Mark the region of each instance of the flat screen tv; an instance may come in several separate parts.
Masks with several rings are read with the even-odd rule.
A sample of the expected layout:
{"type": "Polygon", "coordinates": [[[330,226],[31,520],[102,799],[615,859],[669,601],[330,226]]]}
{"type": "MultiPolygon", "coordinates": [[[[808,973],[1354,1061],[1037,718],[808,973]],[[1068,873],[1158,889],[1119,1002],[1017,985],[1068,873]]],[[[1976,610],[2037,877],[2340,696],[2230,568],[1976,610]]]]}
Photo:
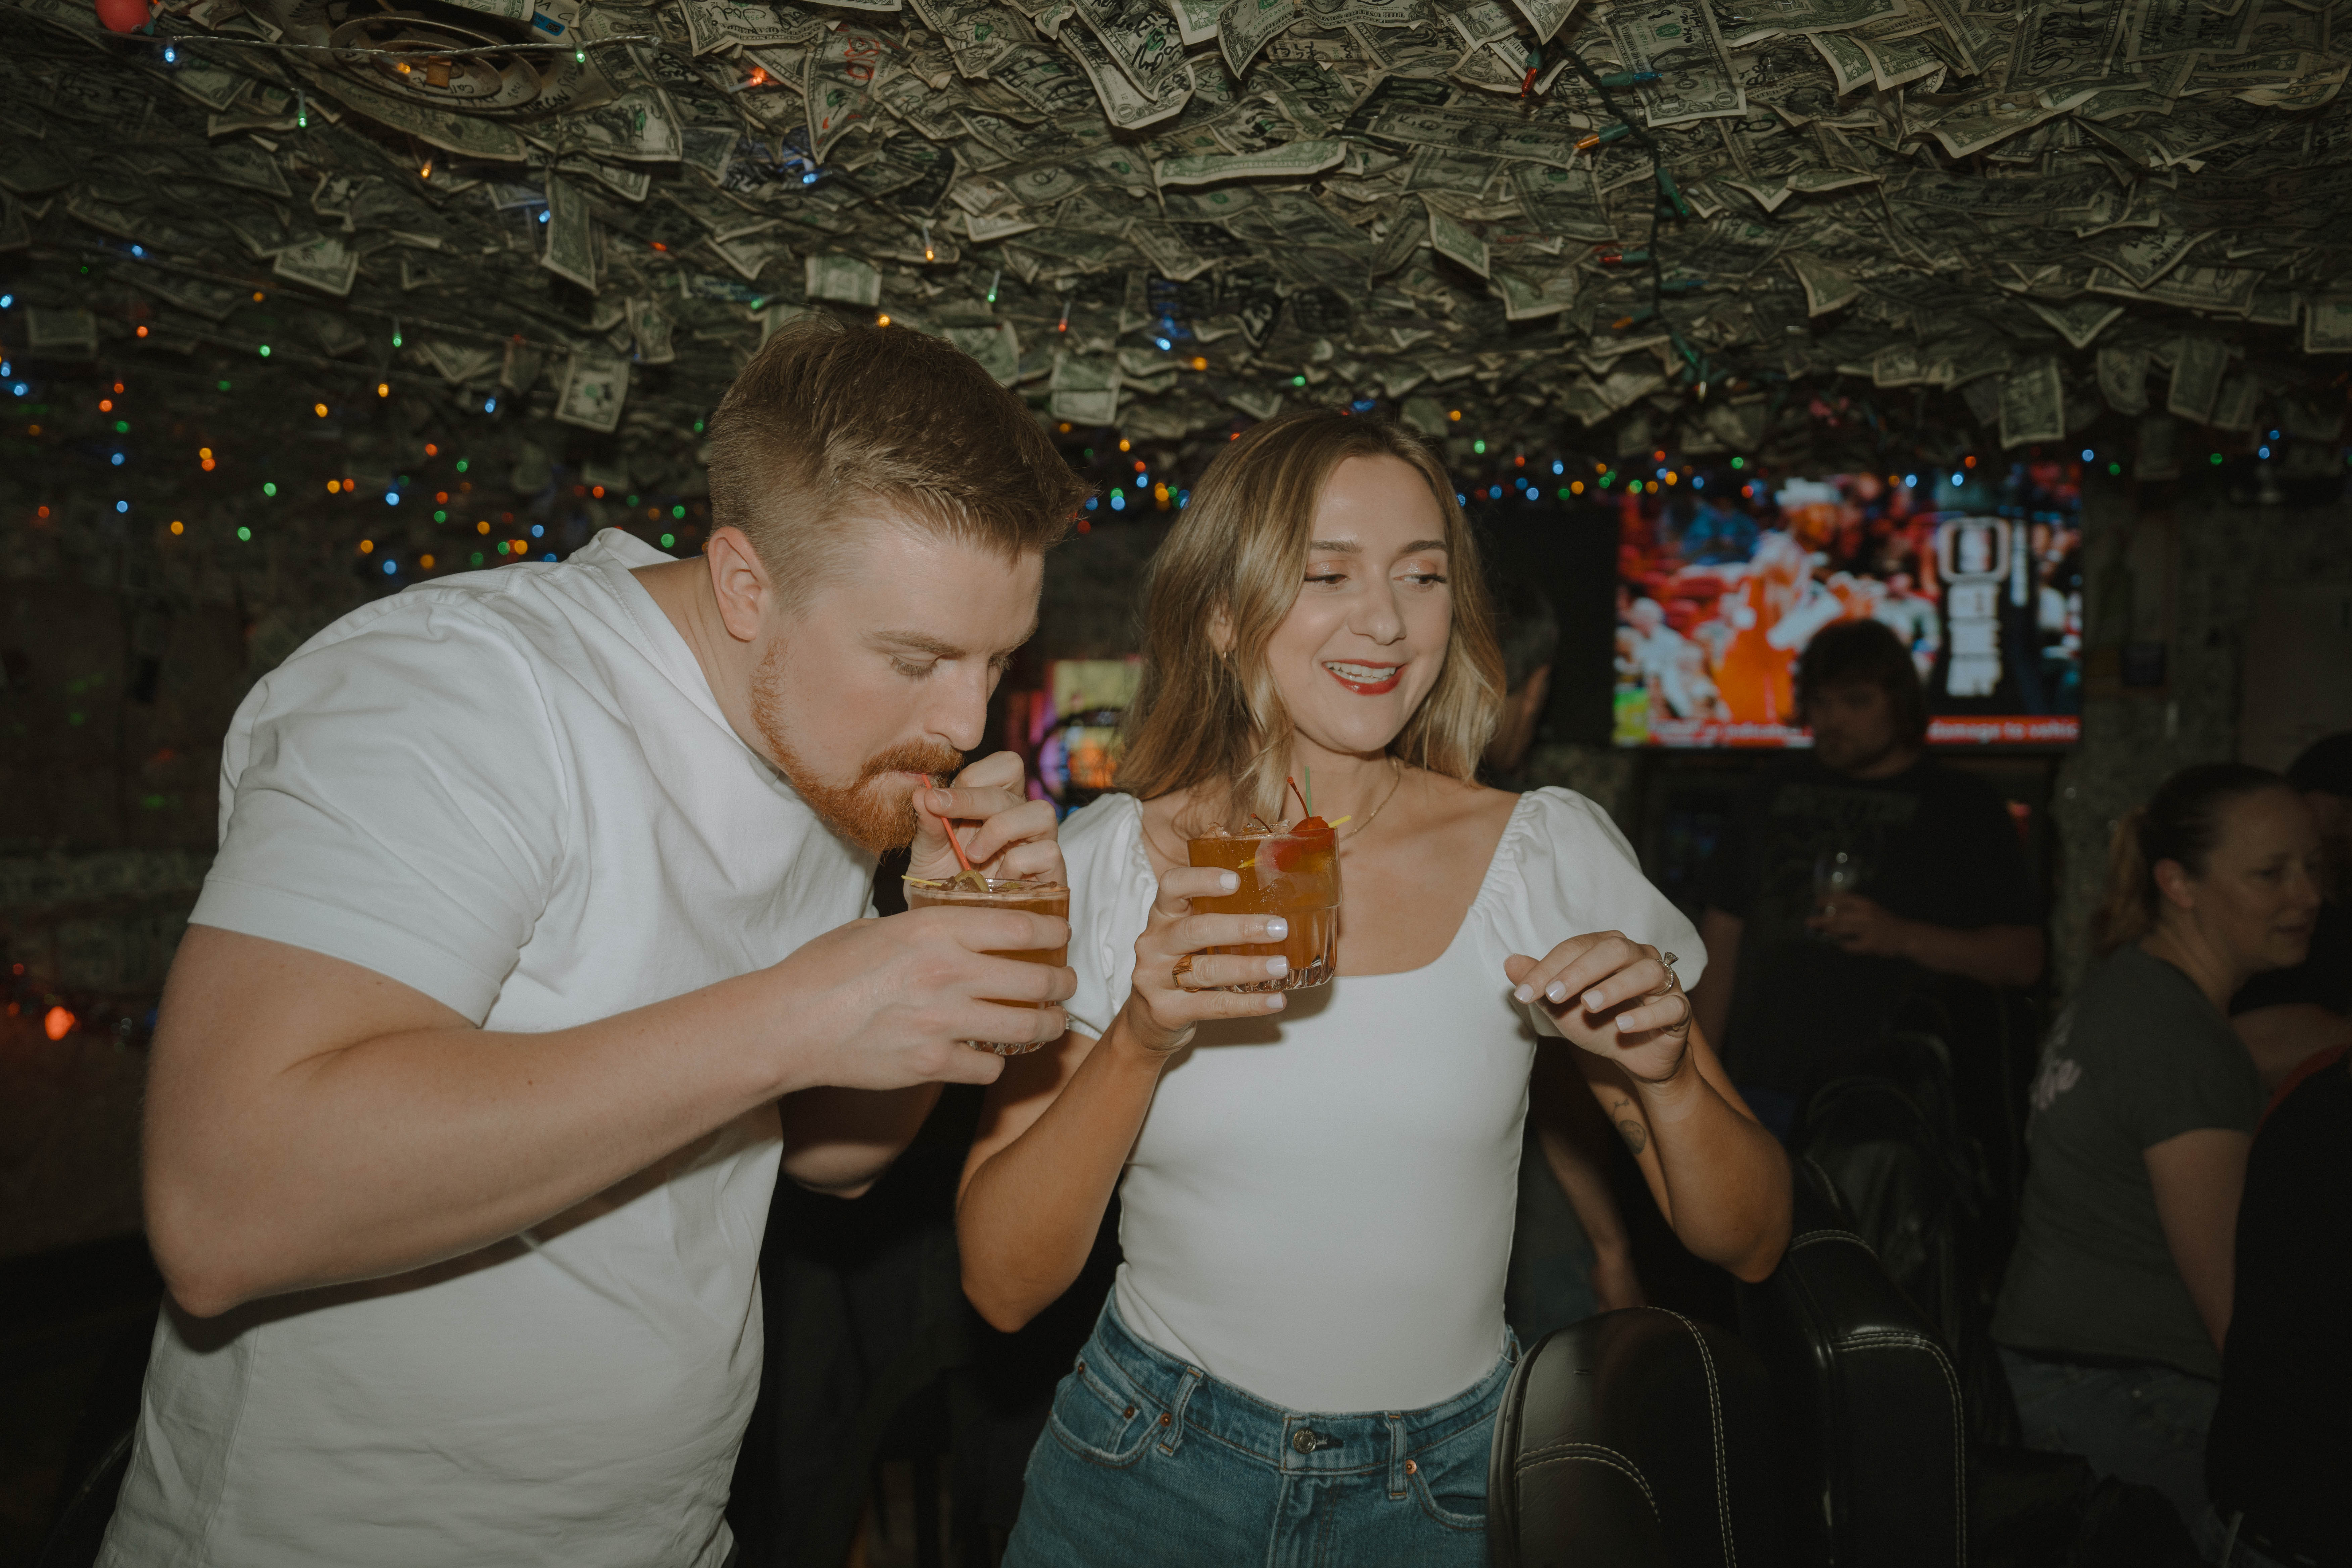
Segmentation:
{"type": "Polygon", "coordinates": [[[1765,478],[1688,473],[1621,490],[1613,718],[1615,743],[1637,747],[1780,747],[1811,743],[1793,710],[1793,678],[1798,657],[1815,632],[1841,619],[1872,617],[1888,625],[1910,649],[1929,697],[1931,744],[2053,746],[2074,742],[2079,731],[2083,616],[2079,468],[2035,462],[1996,476],[1969,468],[1906,474],[1765,478]]]}

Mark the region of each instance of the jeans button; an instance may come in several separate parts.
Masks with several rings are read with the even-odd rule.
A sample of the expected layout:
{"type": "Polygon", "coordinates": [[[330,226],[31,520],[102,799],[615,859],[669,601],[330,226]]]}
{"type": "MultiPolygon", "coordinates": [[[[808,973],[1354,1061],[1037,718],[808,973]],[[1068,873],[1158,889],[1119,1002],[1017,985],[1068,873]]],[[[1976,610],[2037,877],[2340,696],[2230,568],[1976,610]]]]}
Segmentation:
{"type": "Polygon", "coordinates": [[[1301,1428],[1294,1435],[1292,1445],[1296,1450],[1303,1454],[1314,1453],[1318,1445],[1318,1435],[1309,1428],[1301,1428]]]}

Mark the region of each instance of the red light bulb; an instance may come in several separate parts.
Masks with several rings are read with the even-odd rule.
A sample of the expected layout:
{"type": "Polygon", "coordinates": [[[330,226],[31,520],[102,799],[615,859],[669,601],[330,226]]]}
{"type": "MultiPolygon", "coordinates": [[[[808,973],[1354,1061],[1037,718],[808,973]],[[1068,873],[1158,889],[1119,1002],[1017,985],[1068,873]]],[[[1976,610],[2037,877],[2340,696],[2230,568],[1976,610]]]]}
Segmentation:
{"type": "Polygon", "coordinates": [[[116,33],[126,33],[137,30],[149,23],[151,13],[147,0],[96,0],[96,15],[106,27],[116,33]]]}

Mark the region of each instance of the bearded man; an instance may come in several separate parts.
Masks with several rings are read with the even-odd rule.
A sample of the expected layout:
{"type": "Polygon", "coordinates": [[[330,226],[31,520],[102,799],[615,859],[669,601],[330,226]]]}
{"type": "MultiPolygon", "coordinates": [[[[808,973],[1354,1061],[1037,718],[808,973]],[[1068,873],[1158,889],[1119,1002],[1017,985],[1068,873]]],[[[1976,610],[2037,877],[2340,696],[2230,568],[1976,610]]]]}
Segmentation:
{"type": "Polygon", "coordinates": [[[733,1552],[721,1510],[761,1359],[756,1261],[776,1172],[835,1193],[861,1192],[909,1140],[943,1083],[992,1080],[1001,1060],[958,1042],[1058,1039],[1072,972],[996,955],[1063,944],[1062,921],[962,908],[866,920],[877,849],[911,842],[917,875],[956,869],[944,823],[962,822],[971,858],[1002,874],[1059,873],[1051,807],[1024,800],[1018,760],[1000,753],[939,784],[982,737],[989,692],[1035,621],[1043,560],[1084,492],[1020,401],[950,346],[919,334],[808,321],[781,331],[747,367],[716,416],[709,467],[714,530],[700,561],[676,562],[614,529],[562,563],[511,566],[416,587],[338,620],[262,680],[241,706],[224,747],[221,848],[170,975],[154,1043],[144,1141],[148,1233],[167,1283],[132,1463],[100,1561],[108,1564],[544,1564],[719,1568],[733,1552]]]}

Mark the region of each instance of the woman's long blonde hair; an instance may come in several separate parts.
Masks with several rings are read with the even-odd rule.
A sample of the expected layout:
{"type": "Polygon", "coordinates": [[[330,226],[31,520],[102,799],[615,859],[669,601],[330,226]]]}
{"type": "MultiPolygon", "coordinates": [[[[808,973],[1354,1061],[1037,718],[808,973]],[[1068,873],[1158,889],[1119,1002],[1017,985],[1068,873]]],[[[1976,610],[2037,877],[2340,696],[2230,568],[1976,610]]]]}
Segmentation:
{"type": "Polygon", "coordinates": [[[1408,763],[1464,781],[1471,779],[1497,720],[1504,692],[1502,663],[1474,538],[1442,462],[1425,442],[1394,424],[1329,410],[1308,410],[1262,422],[1229,446],[1209,467],[1151,563],[1146,589],[1144,666],[1138,694],[1127,711],[1118,787],[1145,799],[1205,784],[1200,820],[1240,824],[1255,812],[1271,823],[1283,815],[1284,774],[1295,731],[1265,659],[1266,646],[1300,594],[1318,505],[1333,471],[1351,457],[1390,457],[1411,466],[1425,482],[1443,517],[1452,613],[1450,638],[1437,682],[1387,750],[1408,763]],[[1230,651],[1219,652],[1215,632],[1221,615],[1231,633],[1230,651]]]}

